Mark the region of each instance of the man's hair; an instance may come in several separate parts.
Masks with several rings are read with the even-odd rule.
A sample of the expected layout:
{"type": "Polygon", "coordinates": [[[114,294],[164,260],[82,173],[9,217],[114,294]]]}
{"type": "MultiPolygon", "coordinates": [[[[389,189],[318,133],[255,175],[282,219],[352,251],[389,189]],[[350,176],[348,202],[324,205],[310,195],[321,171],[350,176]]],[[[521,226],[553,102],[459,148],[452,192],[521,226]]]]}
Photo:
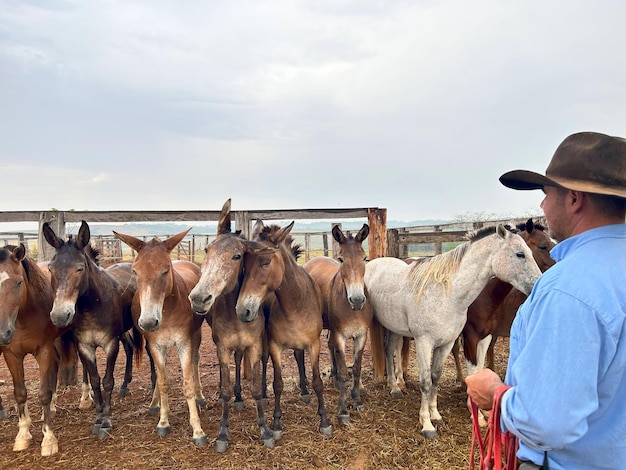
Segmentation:
{"type": "Polygon", "coordinates": [[[626,218],[626,198],[622,198],[617,196],[605,195],[601,194],[587,193],[589,198],[597,209],[603,216],[612,217],[621,217],[622,219],[626,218]]]}

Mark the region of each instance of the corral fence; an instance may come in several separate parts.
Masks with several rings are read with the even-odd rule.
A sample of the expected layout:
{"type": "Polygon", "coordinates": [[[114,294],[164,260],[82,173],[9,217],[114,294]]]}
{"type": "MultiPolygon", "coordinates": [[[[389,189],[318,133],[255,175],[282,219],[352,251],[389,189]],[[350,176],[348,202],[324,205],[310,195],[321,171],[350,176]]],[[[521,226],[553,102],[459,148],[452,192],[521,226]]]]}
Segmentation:
{"type": "MultiPolygon", "coordinates": [[[[370,234],[364,244],[370,259],[382,256],[405,258],[412,256],[431,256],[447,251],[465,240],[468,232],[501,222],[513,225],[526,222],[527,218],[492,221],[462,222],[438,225],[386,228],[386,209],[376,208],[357,208],[353,209],[315,209],[291,210],[231,211],[235,228],[242,231],[244,236],[249,237],[254,221],[329,220],[328,231],[310,232],[292,231],[293,239],[303,247],[303,262],[317,255],[334,256],[336,243],[331,235],[332,225],[342,225],[341,220],[349,219],[367,222],[370,227],[370,234]]],[[[24,244],[30,255],[41,261],[49,261],[55,252],[43,238],[42,227],[44,222],[48,222],[56,233],[62,238],[66,238],[66,224],[76,224],[84,220],[90,223],[195,222],[215,222],[219,220],[220,211],[16,211],[12,212],[0,212],[0,222],[38,222],[38,232],[0,232],[0,246],[24,244]]],[[[101,260],[103,264],[132,259],[133,251],[111,234],[107,235],[92,235],[91,242],[101,253],[101,260]]],[[[175,249],[173,257],[201,263],[204,255],[204,248],[215,238],[216,234],[200,234],[190,233],[175,249]]],[[[137,237],[148,240],[156,235],[146,234],[137,237]]],[[[164,239],[171,235],[158,234],[159,238],[164,239]]]]}

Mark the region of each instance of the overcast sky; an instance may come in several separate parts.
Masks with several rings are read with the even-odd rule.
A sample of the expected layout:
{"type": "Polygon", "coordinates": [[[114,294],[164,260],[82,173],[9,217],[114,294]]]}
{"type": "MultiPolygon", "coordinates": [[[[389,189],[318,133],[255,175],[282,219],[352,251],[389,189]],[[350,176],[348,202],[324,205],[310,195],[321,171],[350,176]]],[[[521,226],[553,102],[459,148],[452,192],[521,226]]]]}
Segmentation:
{"type": "Polygon", "coordinates": [[[423,0],[342,0],[90,1],[0,0],[0,210],[217,210],[231,197],[233,210],[386,207],[388,220],[452,219],[464,214],[526,215],[538,209],[542,196],[540,191],[519,192],[502,187],[497,178],[506,171],[519,168],[543,172],[558,144],[569,134],[587,129],[626,137],[626,2],[611,0],[423,0]]]}

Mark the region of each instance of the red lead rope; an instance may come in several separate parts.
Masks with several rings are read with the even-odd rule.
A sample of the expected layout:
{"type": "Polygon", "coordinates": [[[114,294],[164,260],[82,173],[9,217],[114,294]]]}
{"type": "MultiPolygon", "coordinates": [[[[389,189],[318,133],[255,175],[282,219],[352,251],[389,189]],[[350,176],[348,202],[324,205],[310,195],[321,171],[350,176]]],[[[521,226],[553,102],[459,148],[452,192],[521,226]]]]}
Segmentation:
{"type": "Polygon", "coordinates": [[[503,436],[500,426],[500,405],[502,396],[511,386],[502,386],[495,390],[493,407],[488,420],[488,426],[483,437],[479,424],[478,415],[478,406],[470,399],[473,427],[469,469],[474,470],[474,452],[477,443],[480,451],[480,459],[479,470],[515,470],[516,466],[516,455],[518,448],[518,440],[512,433],[506,432],[503,436]],[[504,446],[504,455],[501,451],[504,446]]]}

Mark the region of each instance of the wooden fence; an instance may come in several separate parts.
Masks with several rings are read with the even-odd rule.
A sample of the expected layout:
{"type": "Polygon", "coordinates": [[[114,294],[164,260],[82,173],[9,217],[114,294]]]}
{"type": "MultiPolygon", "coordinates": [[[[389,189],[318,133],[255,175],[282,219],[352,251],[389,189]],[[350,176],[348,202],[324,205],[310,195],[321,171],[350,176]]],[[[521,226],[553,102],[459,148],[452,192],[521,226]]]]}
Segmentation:
{"type": "MultiPolygon", "coordinates": [[[[302,245],[304,253],[303,262],[317,255],[333,256],[335,243],[331,235],[332,224],[340,224],[342,219],[364,219],[370,226],[370,234],[364,245],[371,260],[382,255],[403,258],[417,254],[421,256],[430,256],[441,253],[464,241],[468,232],[489,225],[494,225],[499,222],[511,224],[526,222],[527,218],[511,220],[470,222],[425,226],[413,226],[386,229],[386,209],[374,208],[356,209],[322,209],[255,211],[233,211],[235,226],[249,237],[253,221],[260,219],[265,221],[278,220],[309,220],[330,219],[328,231],[316,232],[291,232],[297,242],[302,245]]],[[[0,212],[0,222],[39,222],[38,234],[30,234],[19,232],[0,232],[0,245],[23,243],[31,251],[36,251],[38,261],[48,261],[54,253],[42,237],[41,227],[46,220],[60,237],[66,238],[66,224],[85,220],[89,223],[126,222],[201,221],[218,222],[220,211],[163,211],[71,212],[51,211],[47,212],[0,212]]],[[[92,235],[92,244],[102,252],[103,263],[114,262],[132,257],[132,252],[112,235],[92,235]]],[[[178,246],[174,256],[200,263],[203,259],[204,247],[214,238],[216,234],[189,234],[178,246]]],[[[142,237],[149,240],[154,235],[146,234],[142,237]]],[[[167,235],[159,235],[162,239],[167,235]]]]}

